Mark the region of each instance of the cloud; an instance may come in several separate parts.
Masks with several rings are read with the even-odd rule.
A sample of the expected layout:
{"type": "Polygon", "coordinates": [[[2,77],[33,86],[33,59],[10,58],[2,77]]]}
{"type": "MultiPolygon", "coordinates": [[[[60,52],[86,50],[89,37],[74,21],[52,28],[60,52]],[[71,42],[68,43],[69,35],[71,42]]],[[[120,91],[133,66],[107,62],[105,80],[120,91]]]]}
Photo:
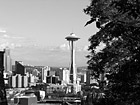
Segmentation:
{"type": "MultiPolygon", "coordinates": [[[[69,44],[63,44],[61,45],[56,47],[52,47],[51,50],[55,50],[68,51],[70,50],[70,48],[69,44]]],[[[82,51],[87,52],[88,50],[88,45],[84,45],[86,46],[75,46],[75,51],[80,52],[84,52],[82,51]]]]}
{"type": "Polygon", "coordinates": [[[13,39],[24,39],[24,37],[14,36],[11,35],[11,36],[5,33],[4,34],[0,36],[1,38],[10,39],[8,38],[13,39]]]}
{"type": "MultiPolygon", "coordinates": [[[[14,61],[22,61],[26,64],[35,65],[42,65],[59,66],[69,66],[70,60],[70,49],[69,44],[65,44],[65,43],[61,45],[55,46],[41,46],[37,44],[34,40],[27,38],[16,35],[9,33],[5,30],[1,30],[0,28],[0,49],[2,50],[6,48],[4,47],[9,47],[11,50],[11,57],[14,65],[14,61]]],[[[77,63],[76,64],[81,66],[86,64],[86,62],[85,55],[86,55],[84,51],[85,51],[86,47],[85,46],[83,47],[76,46],[76,59],[77,63]]]]}
{"type": "Polygon", "coordinates": [[[4,50],[7,46],[8,47],[11,49],[22,47],[22,45],[20,44],[18,44],[6,42],[5,43],[1,43],[0,46],[0,50],[4,50]]]}
{"type": "Polygon", "coordinates": [[[10,37],[6,34],[4,34],[3,36],[4,38],[8,38],[10,37]]]}
{"type": "Polygon", "coordinates": [[[70,48],[68,44],[63,44],[58,47],[62,50],[69,50],[70,48]]]}
{"type": "MultiPolygon", "coordinates": [[[[19,48],[16,48],[12,50],[11,51],[11,55],[13,59],[13,61],[17,60],[25,62],[23,63],[25,64],[35,65],[52,66],[69,66],[70,62],[70,52],[69,50],[65,51],[56,47],[50,47],[53,49],[46,48],[48,47],[44,48],[40,48],[38,45],[38,47],[34,47],[28,48],[24,47],[17,49],[19,48]]],[[[75,55],[76,55],[76,65],[79,66],[85,66],[87,61],[86,57],[84,57],[88,54],[86,52],[78,51],[77,51],[75,55]]]]}
{"type": "Polygon", "coordinates": [[[0,27],[0,48],[1,50],[5,48],[6,47],[8,47],[12,49],[17,48],[30,46],[34,46],[35,45],[35,41],[34,41],[31,39],[19,36],[9,33],[5,30],[2,30],[0,27]]]}
{"type": "Polygon", "coordinates": [[[0,29],[0,33],[6,33],[6,30],[1,28],[0,29]]]}
{"type": "Polygon", "coordinates": [[[83,51],[88,51],[88,45],[87,45],[83,47],[83,51]]]}

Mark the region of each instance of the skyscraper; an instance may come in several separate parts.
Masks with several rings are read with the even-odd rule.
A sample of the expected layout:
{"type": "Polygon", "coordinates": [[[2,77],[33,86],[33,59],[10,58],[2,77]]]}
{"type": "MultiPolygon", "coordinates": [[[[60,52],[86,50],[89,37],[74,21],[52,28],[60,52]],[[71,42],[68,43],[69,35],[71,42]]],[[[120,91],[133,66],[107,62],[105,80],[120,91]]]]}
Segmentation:
{"type": "Polygon", "coordinates": [[[3,62],[4,58],[4,52],[2,51],[0,51],[0,105],[9,105],[7,104],[6,93],[4,81],[3,75],[4,67],[4,60],[3,62]]]}
{"type": "Polygon", "coordinates": [[[15,70],[16,74],[21,74],[22,76],[25,75],[26,71],[25,67],[24,66],[22,61],[15,61],[15,70]]]}
{"type": "Polygon", "coordinates": [[[64,68],[63,70],[63,74],[62,78],[63,76],[62,80],[66,83],[68,84],[70,79],[71,78],[68,78],[70,74],[70,71],[68,69],[64,68]]]}
{"type": "Polygon", "coordinates": [[[10,54],[10,48],[8,47],[7,46],[4,50],[5,54],[4,52],[4,67],[5,71],[12,71],[12,62],[10,54]]]}
{"type": "Polygon", "coordinates": [[[42,82],[46,83],[46,77],[49,76],[50,68],[49,66],[45,66],[44,68],[43,66],[41,73],[42,71],[41,77],[42,75],[42,82]]]}

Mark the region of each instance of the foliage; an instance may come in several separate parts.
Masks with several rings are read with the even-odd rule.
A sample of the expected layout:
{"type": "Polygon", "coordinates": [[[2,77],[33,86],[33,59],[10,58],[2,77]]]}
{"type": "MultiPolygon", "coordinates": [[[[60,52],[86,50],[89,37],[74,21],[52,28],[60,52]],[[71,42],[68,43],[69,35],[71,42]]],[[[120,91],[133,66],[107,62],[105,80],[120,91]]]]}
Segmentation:
{"type": "Polygon", "coordinates": [[[91,16],[91,19],[87,22],[85,26],[92,23],[92,22],[96,22],[96,27],[100,29],[95,35],[93,35],[89,38],[90,44],[89,49],[90,53],[87,57],[89,58],[88,65],[89,70],[91,70],[93,75],[97,78],[99,78],[99,75],[102,73],[108,74],[106,78],[110,81],[109,82],[107,86],[109,91],[105,91],[107,100],[108,98],[112,99],[116,102],[125,102],[125,104],[132,105],[138,105],[140,95],[138,94],[140,89],[140,76],[139,78],[140,72],[140,65],[139,67],[140,61],[140,34],[139,36],[140,30],[140,0],[91,0],[91,3],[84,11],[86,14],[91,16]],[[97,52],[96,48],[98,48],[102,42],[105,45],[100,52],[97,52]],[[135,98],[133,97],[136,96],[135,98]]]}
{"type": "Polygon", "coordinates": [[[108,76],[108,78],[110,81],[108,96],[109,96],[113,97],[116,101],[120,101],[125,102],[129,105],[133,104],[135,105],[139,105],[140,103],[140,99],[139,101],[140,97],[140,47],[138,50],[138,54],[134,56],[133,60],[126,62],[124,65],[120,66],[120,68],[117,74],[113,73],[113,74],[108,76]]]}

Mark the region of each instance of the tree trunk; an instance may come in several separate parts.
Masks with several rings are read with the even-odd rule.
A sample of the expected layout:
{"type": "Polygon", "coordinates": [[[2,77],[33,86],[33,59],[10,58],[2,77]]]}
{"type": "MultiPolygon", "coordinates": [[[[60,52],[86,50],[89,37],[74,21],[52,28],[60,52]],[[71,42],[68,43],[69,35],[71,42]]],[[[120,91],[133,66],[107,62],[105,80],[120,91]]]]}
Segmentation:
{"type": "Polygon", "coordinates": [[[4,81],[3,70],[4,72],[4,62],[3,64],[4,60],[4,52],[2,51],[0,51],[0,105],[8,105],[6,97],[6,93],[4,81]]]}

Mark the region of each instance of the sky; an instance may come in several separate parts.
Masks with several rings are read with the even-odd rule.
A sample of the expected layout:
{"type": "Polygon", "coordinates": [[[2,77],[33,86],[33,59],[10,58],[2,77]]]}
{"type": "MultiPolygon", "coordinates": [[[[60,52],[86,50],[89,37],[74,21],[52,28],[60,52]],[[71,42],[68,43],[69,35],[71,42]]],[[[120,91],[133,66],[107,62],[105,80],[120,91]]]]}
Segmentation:
{"type": "Polygon", "coordinates": [[[96,33],[97,29],[95,28],[95,24],[92,24],[85,27],[84,26],[87,21],[91,18],[83,12],[83,9],[87,7],[90,3],[90,0],[0,0],[0,46],[2,50],[5,46],[9,46],[11,50],[11,56],[14,62],[16,60],[22,61],[26,64],[37,65],[60,66],[68,66],[69,64],[69,55],[70,51],[69,50],[68,43],[65,39],[65,37],[69,35],[73,32],[77,36],[81,38],[76,43],[76,62],[77,66],[85,66],[88,59],[84,57],[88,54],[87,49],[87,47],[89,44],[88,40],[90,36],[96,33]]]}

